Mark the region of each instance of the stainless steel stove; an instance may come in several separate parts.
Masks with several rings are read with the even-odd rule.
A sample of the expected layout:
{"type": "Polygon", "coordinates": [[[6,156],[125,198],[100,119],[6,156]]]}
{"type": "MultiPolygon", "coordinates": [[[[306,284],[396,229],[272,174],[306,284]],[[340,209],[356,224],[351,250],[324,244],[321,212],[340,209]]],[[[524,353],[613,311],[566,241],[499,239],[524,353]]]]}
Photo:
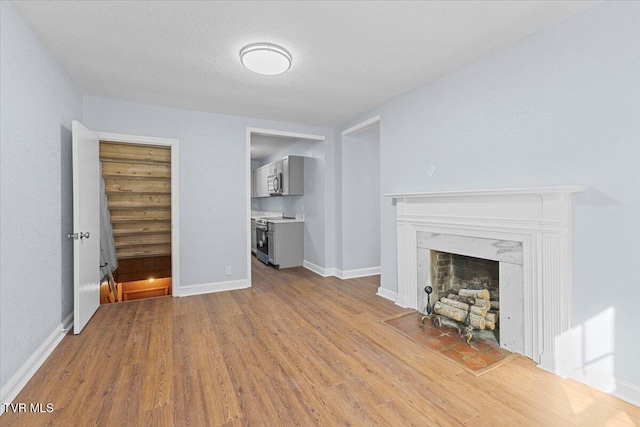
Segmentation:
{"type": "Polygon", "coordinates": [[[255,221],[256,229],[256,255],[257,259],[266,264],[269,265],[269,258],[268,225],[267,220],[263,218],[259,218],[255,221]]]}

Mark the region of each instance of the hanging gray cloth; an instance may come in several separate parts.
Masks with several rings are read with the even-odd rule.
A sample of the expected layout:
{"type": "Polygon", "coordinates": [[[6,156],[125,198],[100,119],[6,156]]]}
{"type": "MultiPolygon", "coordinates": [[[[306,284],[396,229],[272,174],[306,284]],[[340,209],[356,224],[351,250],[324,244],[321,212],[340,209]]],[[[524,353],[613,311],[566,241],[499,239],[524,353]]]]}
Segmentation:
{"type": "Polygon", "coordinates": [[[101,187],[100,192],[100,239],[101,257],[100,261],[101,269],[101,277],[103,278],[108,275],[109,272],[113,272],[118,266],[118,262],[116,253],[115,244],[108,206],[108,201],[106,193],[106,187],[105,182],[102,176],[102,163],[100,163],[100,183],[101,187]]]}

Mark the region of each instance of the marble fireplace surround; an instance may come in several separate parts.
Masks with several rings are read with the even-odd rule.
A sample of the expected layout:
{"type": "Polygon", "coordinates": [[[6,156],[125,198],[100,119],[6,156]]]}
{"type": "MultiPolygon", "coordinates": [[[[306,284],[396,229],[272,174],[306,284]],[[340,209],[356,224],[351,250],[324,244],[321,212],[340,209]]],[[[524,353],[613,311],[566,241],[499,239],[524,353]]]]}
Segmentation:
{"type": "Polygon", "coordinates": [[[427,285],[432,286],[436,292],[432,296],[432,304],[436,302],[434,296],[440,289],[432,282],[431,261],[432,251],[456,254],[497,261],[499,266],[500,330],[500,345],[507,350],[525,355],[524,344],[523,263],[523,246],[521,242],[462,236],[451,234],[444,234],[417,230],[417,309],[423,312],[426,304],[426,295],[423,288],[427,285]]]}
{"type": "Polygon", "coordinates": [[[496,241],[513,249],[502,253],[515,255],[521,246],[521,261],[502,260],[501,265],[518,265],[522,272],[521,289],[509,298],[522,300],[521,330],[522,338],[514,349],[538,363],[539,367],[560,375],[559,369],[570,355],[559,354],[556,340],[570,328],[571,238],[571,194],[584,191],[584,186],[556,186],[550,187],[519,188],[400,194],[386,194],[396,201],[398,282],[396,305],[422,310],[420,295],[424,284],[418,283],[418,243],[422,247],[473,256],[484,257],[478,248],[486,245],[495,246],[496,241]],[[453,243],[453,250],[445,249],[453,243]]]}

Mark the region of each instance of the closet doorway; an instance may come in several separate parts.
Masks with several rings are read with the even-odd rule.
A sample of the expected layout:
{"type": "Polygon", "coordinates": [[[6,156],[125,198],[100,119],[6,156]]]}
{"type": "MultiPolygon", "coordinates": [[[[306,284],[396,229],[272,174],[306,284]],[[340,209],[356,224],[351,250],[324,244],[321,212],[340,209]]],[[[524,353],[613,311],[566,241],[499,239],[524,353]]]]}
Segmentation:
{"type": "Polygon", "coordinates": [[[177,153],[172,140],[162,140],[154,138],[126,137],[115,135],[100,135],[99,149],[101,168],[102,215],[101,228],[101,264],[103,279],[100,289],[100,303],[104,304],[155,297],[174,295],[177,282],[177,252],[177,231],[173,226],[177,221],[177,177],[175,161],[177,153]]]}

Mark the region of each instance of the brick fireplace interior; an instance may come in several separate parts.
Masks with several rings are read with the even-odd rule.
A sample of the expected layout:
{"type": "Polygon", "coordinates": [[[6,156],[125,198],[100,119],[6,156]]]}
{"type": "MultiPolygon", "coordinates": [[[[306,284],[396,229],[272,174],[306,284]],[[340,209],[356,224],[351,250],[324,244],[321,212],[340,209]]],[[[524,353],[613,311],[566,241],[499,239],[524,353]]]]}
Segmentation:
{"type": "MultiPolygon", "coordinates": [[[[467,289],[478,290],[487,289],[490,293],[492,301],[499,301],[500,276],[499,262],[491,260],[438,251],[431,249],[431,280],[433,291],[431,295],[431,302],[432,306],[443,297],[447,298],[448,294],[457,294],[460,289],[467,289]]],[[[497,321],[495,333],[496,339],[499,343],[499,320],[497,321]]]]}

